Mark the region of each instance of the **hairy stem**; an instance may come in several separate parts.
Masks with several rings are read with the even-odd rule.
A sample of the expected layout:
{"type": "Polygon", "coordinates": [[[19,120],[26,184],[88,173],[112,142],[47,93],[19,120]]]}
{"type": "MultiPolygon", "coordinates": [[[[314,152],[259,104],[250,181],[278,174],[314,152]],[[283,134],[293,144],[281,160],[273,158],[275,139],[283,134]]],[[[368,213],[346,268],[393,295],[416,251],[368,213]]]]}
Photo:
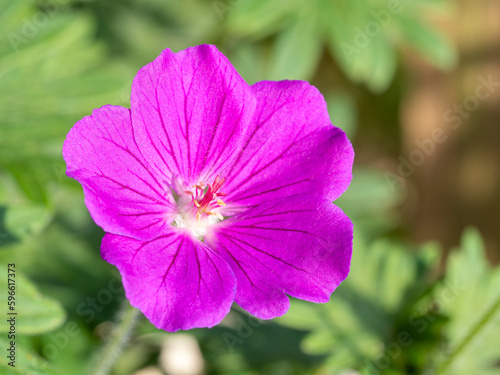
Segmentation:
{"type": "Polygon", "coordinates": [[[96,360],[90,372],[91,375],[107,375],[113,366],[118,357],[122,351],[134,329],[139,316],[140,316],[140,311],[131,306],[128,301],[125,301],[118,315],[118,321],[109,339],[101,349],[97,355],[96,360]]]}

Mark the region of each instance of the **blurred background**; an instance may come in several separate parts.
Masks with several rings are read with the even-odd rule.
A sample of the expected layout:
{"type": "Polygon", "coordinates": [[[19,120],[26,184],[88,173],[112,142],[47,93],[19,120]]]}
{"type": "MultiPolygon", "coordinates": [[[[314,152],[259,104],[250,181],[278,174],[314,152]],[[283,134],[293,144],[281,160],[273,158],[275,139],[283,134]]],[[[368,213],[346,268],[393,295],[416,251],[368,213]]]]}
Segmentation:
{"type": "MultiPolygon", "coordinates": [[[[124,295],[118,272],[100,258],[99,247],[103,232],[92,221],[84,205],[81,185],[66,177],[61,151],[65,136],[75,122],[103,104],[129,105],[130,86],[135,73],[167,47],[175,51],[203,43],[215,44],[228,57],[246,81],[293,79],[307,80],[318,87],[327,100],[332,123],[347,132],[356,152],[353,183],[337,203],[356,223],[352,272],[324,306],[295,300],[286,316],[270,321],[257,321],[236,306],[218,327],[172,334],[157,330],[143,317],[110,373],[114,375],[277,374],[387,374],[500,375],[500,126],[500,2],[496,0],[135,0],[0,0],[0,262],[5,273],[9,262],[17,264],[17,368],[9,367],[3,348],[9,347],[7,319],[0,321],[0,374],[90,374],[95,356],[111,333],[124,295]]],[[[0,301],[7,301],[7,289],[2,282],[0,301]]]]}

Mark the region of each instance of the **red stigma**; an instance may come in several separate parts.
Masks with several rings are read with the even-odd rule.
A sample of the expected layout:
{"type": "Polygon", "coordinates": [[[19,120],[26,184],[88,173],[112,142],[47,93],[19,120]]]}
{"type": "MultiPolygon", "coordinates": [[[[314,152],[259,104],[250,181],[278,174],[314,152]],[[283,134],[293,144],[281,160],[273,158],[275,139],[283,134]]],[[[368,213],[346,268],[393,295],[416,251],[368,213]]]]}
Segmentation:
{"type": "Polygon", "coordinates": [[[186,193],[192,196],[193,204],[197,211],[196,216],[199,221],[200,214],[214,215],[222,219],[222,215],[217,212],[211,212],[211,209],[221,206],[225,206],[225,204],[222,200],[217,198],[227,195],[225,193],[219,192],[219,190],[226,180],[224,176],[221,180],[217,174],[217,176],[212,184],[207,184],[207,188],[204,188],[204,184],[200,183],[193,186],[197,191],[193,194],[192,192],[186,191],[186,193]]]}

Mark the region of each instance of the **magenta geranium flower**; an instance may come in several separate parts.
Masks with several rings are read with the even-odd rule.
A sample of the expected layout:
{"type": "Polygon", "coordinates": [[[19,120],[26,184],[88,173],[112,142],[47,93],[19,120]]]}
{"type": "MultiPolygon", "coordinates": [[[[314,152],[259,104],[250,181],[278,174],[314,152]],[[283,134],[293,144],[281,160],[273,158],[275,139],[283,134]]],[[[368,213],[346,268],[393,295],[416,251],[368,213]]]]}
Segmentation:
{"type": "Polygon", "coordinates": [[[217,325],[229,311],[233,301],[252,314],[265,320],[285,314],[290,304],[287,295],[313,302],[327,302],[332,292],[348,274],[352,247],[352,224],[346,215],[331,202],[341,195],[349,185],[352,173],[353,149],[345,134],[330,123],[325,101],[317,89],[303,81],[259,82],[250,87],[215,46],[202,45],[174,53],[167,49],[155,60],[141,69],[133,81],[131,97],[131,109],[108,105],[95,110],[76,124],[68,134],[63,151],[68,175],[82,183],[87,206],[94,220],[106,232],[101,249],[103,258],[118,268],[122,276],[127,298],[159,328],[170,331],[217,325]]]}

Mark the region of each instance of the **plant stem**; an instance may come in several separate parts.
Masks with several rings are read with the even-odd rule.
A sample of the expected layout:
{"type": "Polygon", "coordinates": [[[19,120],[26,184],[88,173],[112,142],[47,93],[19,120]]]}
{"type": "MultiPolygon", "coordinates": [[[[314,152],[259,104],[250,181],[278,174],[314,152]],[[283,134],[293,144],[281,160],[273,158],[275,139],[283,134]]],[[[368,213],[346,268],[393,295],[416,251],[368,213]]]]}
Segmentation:
{"type": "Polygon", "coordinates": [[[127,342],[135,327],[135,323],[140,315],[140,311],[131,306],[128,301],[125,301],[118,315],[118,321],[109,339],[99,353],[90,372],[91,375],[107,375],[111,369],[127,342]]]}

